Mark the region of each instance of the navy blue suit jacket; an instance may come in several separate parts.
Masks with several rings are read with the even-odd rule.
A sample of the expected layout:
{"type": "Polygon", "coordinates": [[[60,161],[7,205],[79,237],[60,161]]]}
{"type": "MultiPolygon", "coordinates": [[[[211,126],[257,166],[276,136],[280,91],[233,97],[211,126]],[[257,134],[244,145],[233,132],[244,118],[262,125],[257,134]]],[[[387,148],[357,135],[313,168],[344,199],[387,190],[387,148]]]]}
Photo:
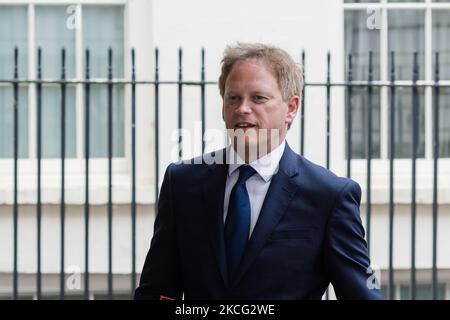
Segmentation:
{"type": "MultiPolygon", "coordinates": [[[[172,164],[167,168],[162,185],[152,241],[142,272],[139,286],[135,292],[135,299],[158,299],[162,296],[180,299],[184,293],[184,299],[320,299],[331,281],[338,299],[380,299],[380,291],[372,288],[371,274],[367,272],[370,264],[364,232],[359,213],[361,190],[358,184],[352,180],[338,177],[328,170],[313,163],[298,155],[287,144],[279,165],[279,170],[273,177],[262,207],[259,218],[246,248],[235,280],[229,281],[227,273],[224,239],[223,206],[225,185],[228,169],[227,164],[172,164]]],[[[224,149],[217,152],[225,154],[224,149]]]]}

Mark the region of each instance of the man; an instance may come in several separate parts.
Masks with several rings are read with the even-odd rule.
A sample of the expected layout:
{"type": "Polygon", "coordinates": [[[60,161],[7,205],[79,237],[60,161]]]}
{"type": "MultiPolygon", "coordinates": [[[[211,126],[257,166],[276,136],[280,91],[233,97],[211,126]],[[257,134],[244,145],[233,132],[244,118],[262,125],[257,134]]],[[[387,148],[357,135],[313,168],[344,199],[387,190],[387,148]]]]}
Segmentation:
{"type": "Polygon", "coordinates": [[[167,168],[161,190],[152,242],[135,295],[136,299],[201,299],[321,299],[331,281],[338,299],[380,299],[380,291],[371,283],[370,263],[359,212],[361,190],[358,184],[352,180],[339,177],[293,152],[285,140],[286,134],[298,111],[303,83],[301,70],[284,50],[268,45],[239,43],[225,49],[219,84],[223,105],[222,115],[233,143],[227,148],[205,156],[204,160],[214,158],[214,162],[193,159],[188,163],[174,163],[167,168]],[[258,134],[269,130],[271,134],[258,134]]]}

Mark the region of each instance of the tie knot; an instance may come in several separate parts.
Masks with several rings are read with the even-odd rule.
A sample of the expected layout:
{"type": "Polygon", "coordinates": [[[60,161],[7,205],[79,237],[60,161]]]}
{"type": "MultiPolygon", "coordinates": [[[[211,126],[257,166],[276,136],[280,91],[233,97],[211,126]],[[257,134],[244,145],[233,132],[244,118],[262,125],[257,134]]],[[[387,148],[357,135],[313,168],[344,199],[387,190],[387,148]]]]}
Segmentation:
{"type": "Polygon", "coordinates": [[[239,173],[238,184],[242,184],[244,183],[252,176],[256,173],[255,169],[248,165],[243,165],[239,167],[239,173]]]}

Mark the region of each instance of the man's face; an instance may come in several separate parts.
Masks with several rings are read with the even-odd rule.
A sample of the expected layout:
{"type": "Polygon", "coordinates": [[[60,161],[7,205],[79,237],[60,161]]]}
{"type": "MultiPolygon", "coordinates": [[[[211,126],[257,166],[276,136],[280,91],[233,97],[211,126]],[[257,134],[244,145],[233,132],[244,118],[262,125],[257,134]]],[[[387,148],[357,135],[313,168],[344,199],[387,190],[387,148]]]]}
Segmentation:
{"type": "Polygon", "coordinates": [[[298,109],[299,101],[298,95],[293,97],[287,102],[283,101],[282,93],[278,85],[277,80],[272,70],[264,61],[256,59],[247,59],[238,62],[234,65],[226,80],[223,101],[223,108],[222,113],[227,129],[237,130],[240,129],[250,136],[245,139],[245,146],[254,146],[263,141],[258,141],[259,136],[264,136],[261,129],[266,129],[274,132],[278,131],[278,141],[273,141],[268,143],[268,152],[276,147],[286,136],[288,124],[292,122],[298,109]]]}

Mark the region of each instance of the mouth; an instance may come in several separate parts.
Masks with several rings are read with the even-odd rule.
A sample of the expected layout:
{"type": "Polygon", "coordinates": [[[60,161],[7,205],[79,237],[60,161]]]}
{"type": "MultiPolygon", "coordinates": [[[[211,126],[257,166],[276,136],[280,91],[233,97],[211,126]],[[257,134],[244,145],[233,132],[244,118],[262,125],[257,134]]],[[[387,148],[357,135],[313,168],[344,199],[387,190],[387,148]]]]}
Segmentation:
{"type": "Polygon", "coordinates": [[[244,131],[252,128],[256,128],[256,125],[252,123],[246,122],[240,122],[236,124],[235,124],[234,128],[235,130],[238,129],[243,129],[244,131]]]}

